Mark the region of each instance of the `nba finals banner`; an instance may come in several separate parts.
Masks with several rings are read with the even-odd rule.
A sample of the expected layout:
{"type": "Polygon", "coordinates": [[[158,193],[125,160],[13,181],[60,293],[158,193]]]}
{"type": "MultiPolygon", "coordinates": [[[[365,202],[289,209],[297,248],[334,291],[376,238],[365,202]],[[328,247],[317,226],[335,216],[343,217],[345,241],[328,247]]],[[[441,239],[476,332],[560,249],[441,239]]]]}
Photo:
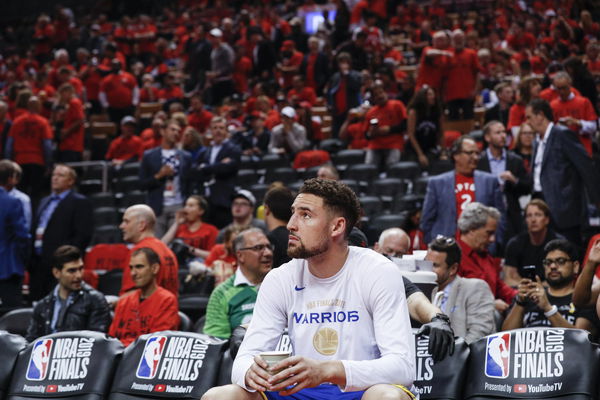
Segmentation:
{"type": "Polygon", "coordinates": [[[428,351],[429,340],[429,336],[417,336],[415,340],[416,349],[415,353],[416,377],[414,385],[419,394],[421,400],[437,399],[454,400],[462,400],[462,387],[467,371],[468,360],[470,351],[469,347],[462,338],[455,338],[455,349],[453,355],[445,358],[441,362],[435,363],[428,351]]]}
{"type": "Polygon", "coordinates": [[[519,399],[564,397],[571,399],[577,395],[596,397],[600,355],[598,347],[590,342],[586,331],[576,329],[558,328],[529,328],[496,333],[483,338],[471,344],[471,354],[465,392],[465,399],[481,396],[488,398],[519,399]]]}
{"type": "Polygon", "coordinates": [[[205,391],[214,386],[218,375],[221,359],[227,342],[197,333],[165,331],[143,336],[127,348],[117,371],[110,399],[115,400],[129,398],[133,395],[143,397],[190,398],[200,398],[205,391]]]}
{"type": "Polygon", "coordinates": [[[26,349],[20,353],[11,382],[8,398],[14,397],[51,397],[62,398],[76,396],[80,398],[101,399],[107,394],[118,359],[123,350],[122,344],[116,339],[109,338],[103,333],[87,331],[57,333],[39,338],[30,343],[26,349]]]}

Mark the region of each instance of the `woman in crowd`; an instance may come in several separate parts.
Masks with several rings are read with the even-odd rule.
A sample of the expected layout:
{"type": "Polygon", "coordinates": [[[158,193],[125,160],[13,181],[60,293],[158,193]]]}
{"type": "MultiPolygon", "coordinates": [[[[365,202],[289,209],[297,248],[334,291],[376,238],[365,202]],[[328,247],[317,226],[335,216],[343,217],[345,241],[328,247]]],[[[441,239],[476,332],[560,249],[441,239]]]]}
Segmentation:
{"type": "Polygon", "coordinates": [[[424,168],[428,167],[431,161],[436,155],[436,148],[441,145],[442,133],[442,118],[443,114],[441,105],[438,97],[434,89],[425,84],[413,97],[408,106],[407,130],[410,142],[410,147],[415,154],[419,163],[424,168]]]}
{"type": "Polygon", "coordinates": [[[516,129],[525,122],[525,106],[533,99],[538,98],[542,88],[540,80],[535,77],[530,77],[522,80],[519,86],[519,94],[517,102],[511,106],[509,113],[508,129],[516,129]]]}
{"type": "Polygon", "coordinates": [[[196,258],[206,259],[215,244],[218,233],[218,229],[213,225],[203,222],[202,217],[206,213],[208,206],[208,202],[202,197],[197,195],[193,195],[187,198],[184,208],[178,211],[174,222],[161,240],[169,245],[174,239],[180,239],[190,247],[190,255],[196,258]]]}
{"type": "Polygon", "coordinates": [[[524,123],[520,126],[515,146],[515,153],[522,157],[525,167],[528,173],[531,171],[531,166],[533,151],[533,146],[535,135],[533,128],[527,123],[524,123]]]}

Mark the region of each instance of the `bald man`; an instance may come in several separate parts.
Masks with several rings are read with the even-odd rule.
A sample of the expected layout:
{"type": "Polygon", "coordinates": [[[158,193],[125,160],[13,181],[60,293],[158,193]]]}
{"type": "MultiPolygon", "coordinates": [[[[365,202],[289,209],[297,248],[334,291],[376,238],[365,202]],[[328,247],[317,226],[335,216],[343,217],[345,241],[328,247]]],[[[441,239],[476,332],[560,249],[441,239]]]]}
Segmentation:
{"type": "MultiPolygon", "coordinates": [[[[139,248],[150,248],[159,255],[160,261],[160,268],[158,272],[157,279],[158,285],[170,291],[176,296],[178,295],[178,262],[176,257],[172,251],[159,239],[154,236],[154,229],[156,221],[156,217],[152,208],[144,204],[139,204],[128,207],[123,216],[122,221],[119,227],[123,234],[123,240],[136,245],[131,249],[132,253],[139,248]]],[[[120,295],[133,291],[136,287],[129,273],[123,273],[122,284],[120,295]]]]}
{"type": "Polygon", "coordinates": [[[380,235],[378,242],[375,243],[374,250],[389,257],[397,257],[399,258],[410,252],[411,244],[409,235],[403,230],[399,228],[390,228],[383,231],[380,235]]]}

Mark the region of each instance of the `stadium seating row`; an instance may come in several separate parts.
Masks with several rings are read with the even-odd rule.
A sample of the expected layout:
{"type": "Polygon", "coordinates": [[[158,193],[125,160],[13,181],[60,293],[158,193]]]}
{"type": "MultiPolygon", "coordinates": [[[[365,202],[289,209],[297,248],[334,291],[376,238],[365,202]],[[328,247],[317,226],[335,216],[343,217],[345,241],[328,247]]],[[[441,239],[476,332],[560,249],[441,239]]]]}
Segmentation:
{"type": "MultiPolygon", "coordinates": [[[[197,333],[166,331],[142,336],[125,350],[119,341],[96,332],[83,331],[57,333],[40,338],[29,344],[19,336],[6,333],[0,334],[0,398],[11,400],[43,398],[134,400],[143,398],[164,399],[197,399],[211,387],[229,382],[232,363],[228,348],[228,342],[197,333]]],[[[428,337],[421,337],[416,340],[416,386],[422,400],[560,399],[579,400],[597,399],[598,392],[597,378],[600,366],[600,349],[589,341],[587,332],[575,329],[551,328],[533,328],[502,332],[485,337],[468,346],[461,338],[456,340],[456,349],[453,355],[435,364],[427,352],[428,337]]]]}

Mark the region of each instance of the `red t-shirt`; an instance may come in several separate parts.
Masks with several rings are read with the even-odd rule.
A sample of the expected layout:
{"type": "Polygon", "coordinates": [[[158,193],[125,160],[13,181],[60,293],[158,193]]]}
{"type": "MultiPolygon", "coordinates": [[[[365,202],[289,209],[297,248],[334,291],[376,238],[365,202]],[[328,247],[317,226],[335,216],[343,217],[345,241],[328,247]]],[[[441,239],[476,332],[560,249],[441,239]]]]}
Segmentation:
{"type": "Polygon", "coordinates": [[[291,89],[288,93],[288,101],[292,102],[295,101],[298,103],[305,101],[311,104],[311,108],[316,102],[316,95],[315,91],[312,87],[306,86],[299,92],[295,89],[291,89]]]}
{"type": "Polygon", "coordinates": [[[234,68],[233,79],[236,90],[239,93],[247,93],[249,87],[248,80],[251,75],[253,66],[251,59],[245,56],[241,56],[235,63],[234,68]]]}
{"type": "MultiPolygon", "coordinates": [[[[155,237],[148,237],[137,243],[131,250],[132,252],[140,248],[148,247],[155,251],[159,256],[161,264],[158,274],[156,278],[159,286],[164,288],[176,296],[178,295],[179,282],[178,273],[178,262],[176,257],[172,251],[160,240],[155,237]]],[[[135,285],[128,270],[124,270],[120,294],[121,295],[130,290],[135,289],[135,285]]]]}
{"type": "MultiPolygon", "coordinates": [[[[363,125],[363,131],[366,132],[369,126],[369,121],[374,118],[378,119],[378,126],[389,126],[391,127],[400,125],[407,115],[405,105],[399,100],[388,100],[384,106],[375,105],[367,111],[363,125]]],[[[368,149],[398,149],[402,150],[404,147],[404,140],[403,135],[398,133],[382,136],[377,136],[369,140],[368,141],[368,149]]]]}
{"type": "Polygon", "coordinates": [[[133,91],[137,84],[135,78],[130,74],[126,72],[121,72],[118,74],[111,74],[103,79],[100,86],[100,91],[105,93],[110,107],[119,108],[127,108],[132,106],[133,98],[133,91]]]}
{"type": "Polygon", "coordinates": [[[425,47],[422,53],[417,75],[416,90],[420,89],[424,85],[426,84],[435,89],[439,93],[442,86],[442,82],[449,63],[449,57],[444,55],[432,56],[428,58],[427,55],[429,51],[434,50],[432,47],[425,47]]]}
{"type": "Polygon", "coordinates": [[[48,139],[53,140],[53,131],[47,119],[40,115],[27,112],[15,119],[8,135],[13,138],[13,157],[14,161],[21,165],[26,164],[33,164],[44,165],[43,140],[48,139]]]}
{"type": "Polygon", "coordinates": [[[115,138],[111,143],[105,157],[108,160],[128,160],[132,158],[139,158],[142,153],[142,149],[143,143],[141,138],[135,135],[130,137],[126,138],[122,136],[115,138]]]}
{"type": "MultiPolygon", "coordinates": [[[[576,95],[567,101],[563,101],[559,98],[557,98],[550,103],[556,123],[561,117],[572,117],[580,120],[589,121],[595,121],[597,116],[591,103],[588,98],[576,95]]],[[[579,135],[579,139],[586,149],[591,158],[592,155],[592,138],[587,135],[579,135]]],[[[571,130],[578,132],[579,128],[576,126],[568,126],[571,130]]]]}
{"type": "Polygon", "coordinates": [[[157,102],[159,98],[159,91],[157,88],[153,87],[147,88],[145,87],[140,89],[140,102],[157,102]]]}
{"type": "MultiPolygon", "coordinates": [[[[550,103],[556,99],[559,98],[559,93],[551,86],[540,92],[540,98],[545,100],[550,103]]],[[[575,88],[571,86],[571,93],[575,94],[577,96],[581,96],[580,92],[575,88]]]]}
{"type": "Polygon", "coordinates": [[[221,260],[227,263],[236,264],[236,260],[235,255],[227,254],[224,244],[217,244],[213,246],[205,260],[205,264],[210,268],[214,262],[214,261],[221,260]]]}
{"type": "MultiPolygon", "coordinates": [[[[84,126],[83,122],[79,128],[65,137],[60,138],[59,150],[64,151],[71,151],[82,152],[84,148],[84,126]]],[[[81,101],[77,98],[72,98],[69,103],[64,119],[63,128],[68,129],[77,121],[82,121],[85,117],[83,106],[81,101]]]]}
{"type": "Polygon", "coordinates": [[[180,87],[176,86],[171,86],[173,87],[167,87],[158,91],[159,98],[163,100],[183,99],[184,95],[182,90],[180,87]]]}
{"type": "Polygon", "coordinates": [[[197,129],[200,133],[204,133],[208,128],[210,124],[211,119],[213,118],[213,114],[209,111],[203,109],[199,113],[198,111],[188,114],[188,124],[197,129]]]}
{"type": "Polygon", "coordinates": [[[144,151],[148,150],[161,145],[162,141],[162,136],[156,136],[152,128],[146,128],[140,135],[142,142],[142,156],[144,151]]]}
{"type": "Polygon", "coordinates": [[[455,176],[455,186],[456,206],[456,210],[457,220],[461,214],[464,207],[470,203],[475,201],[475,188],[474,177],[468,177],[457,173],[455,176]]]}
{"type": "Polygon", "coordinates": [[[180,322],[178,312],[178,302],[177,297],[167,290],[159,286],[155,292],[147,298],[140,302],[141,291],[138,289],[132,294],[119,300],[116,307],[114,317],[111,325],[109,329],[109,335],[117,338],[126,346],[135,341],[140,335],[167,330],[178,330],[180,322]]]}
{"type": "Polygon", "coordinates": [[[525,105],[515,103],[511,107],[509,111],[509,117],[507,129],[511,129],[513,127],[518,127],[526,121],[525,110],[525,105]]]}
{"type": "Polygon", "coordinates": [[[446,85],[445,97],[447,101],[458,99],[466,99],[473,98],[475,94],[476,78],[480,68],[476,51],[465,47],[462,51],[458,52],[454,50],[454,57],[452,57],[449,65],[448,74],[446,85]]]}
{"type": "Polygon", "coordinates": [[[86,90],[86,95],[87,99],[92,100],[98,100],[98,96],[100,89],[100,84],[103,78],[101,74],[99,73],[97,68],[93,69],[87,66],[85,66],[80,69],[80,76],[85,77],[81,79],[86,90]]]}
{"type": "Polygon", "coordinates": [[[365,136],[364,125],[360,122],[356,122],[358,123],[349,124],[347,128],[347,132],[350,139],[349,148],[352,149],[364,149],[368,147],[368,142],[365,136]]]}
{"type": "Polygon", "coordinates": [[[215,226],[207,223],[202,223],[200,227],[195,231],[191,231],[189,225],[187,223],[179,225],[179,226],[176,232],[175,237],[183,240],[187,245],[204,250],[210,250],[215,245],[217,236],[219,231],[215,226]]]}
{"type": "Polygon", "coordinates": [[[313,53],[309,54],[307,58],[306,69],[306,75],[305,77],[306,85],[316,90],[317,88],[315,77],[315,69],[317,57],[317,54],[311,54],[313,53]]]}

